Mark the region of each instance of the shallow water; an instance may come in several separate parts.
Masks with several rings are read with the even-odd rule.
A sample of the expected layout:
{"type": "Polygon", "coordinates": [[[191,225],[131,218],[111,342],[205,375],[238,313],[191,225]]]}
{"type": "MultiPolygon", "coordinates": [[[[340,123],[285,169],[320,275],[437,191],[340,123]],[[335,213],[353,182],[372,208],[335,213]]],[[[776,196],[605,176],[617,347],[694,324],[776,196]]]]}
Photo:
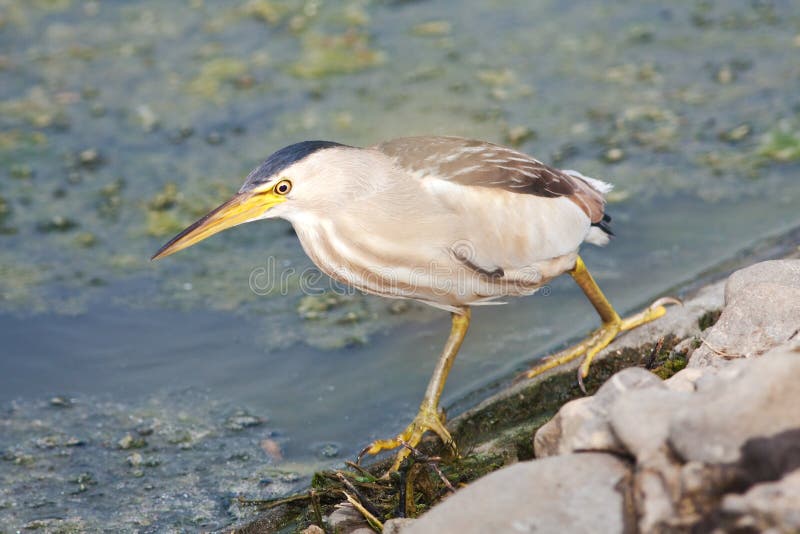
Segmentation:
{"type": "MultiPolygon", "coordinates": [[[[248,224],[154,265],[147,259],[169,236],[235,191],[245,173],[273,150],[296,140],[321,137],[359,145],[399,135],[442,133],[513,143],[542,159],[614,182],[611,206],[617,238],[606,249],[586,248],[586,262],[619,310],[634,310],[757,243],[800,226],[800,15],[792,2],[661,3],[545,2],[273,2],[213,3],[0,1],[0,401],[2,405],[0,523],[19,526],[42,520],[47,525],[151,529],[220,527],[248,514],[232,497],[272,497],[303,486],[314,468],[351,457],[371,439],[390,435],[408,422],[419,400],[448,327],[447,314],[415,304],[399,308],[390,301],[356,294],[327,304],[303,299],[299,276],[310,266],[287,223],[248,224]],[[265,293],[250,286],[264,271],[290,273],[284,286],[265,293]],[[119,445],[128,433],[147,442],[140,450],[119,445]]],[[[594,313],[569,280],[556,280],[545,294],[475,311],[475,322],[445,390],[445,402],[454,413],[479,399],[477,392],[595,325],[594,313]]]]}

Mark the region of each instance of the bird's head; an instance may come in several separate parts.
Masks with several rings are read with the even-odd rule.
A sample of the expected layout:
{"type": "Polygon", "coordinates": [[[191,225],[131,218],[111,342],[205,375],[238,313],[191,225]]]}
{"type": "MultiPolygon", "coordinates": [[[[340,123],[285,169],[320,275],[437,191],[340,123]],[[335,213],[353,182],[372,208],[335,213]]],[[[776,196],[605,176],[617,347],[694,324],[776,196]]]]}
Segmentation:
{"type": "Polygon", "coordinates": [[[351,151],[360,149],[326,141],[304,141],[281,149],[274,153],[250,173],[237,194],[189,226],[164,245],[151,259],[160,259],[193,245],[221,231],[247,222],[276,217],[287,217],[293,212],[314,207],[318,209],[330,193],[323,183],[330,182],[330,175],[343,171],[341,163],[351,151]]]}

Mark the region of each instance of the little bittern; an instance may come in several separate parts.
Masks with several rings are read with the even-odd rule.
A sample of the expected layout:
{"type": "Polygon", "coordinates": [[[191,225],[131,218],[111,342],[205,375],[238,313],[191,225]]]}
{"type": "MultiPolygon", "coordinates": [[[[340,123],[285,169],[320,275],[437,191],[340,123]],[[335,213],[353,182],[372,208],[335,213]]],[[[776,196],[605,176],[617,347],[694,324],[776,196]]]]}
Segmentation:
{"type": "MultiPolygon", "coordinates": [[[[449,371],[469,326],[471,305],[498,304],[497,298],[532,294],[554,277],[569,272],[599,313],[603,325],[586,340],[529,372],[530,376],[582,356],[579,381],[587,375],[592,358],[621,332],[663,316],[665,301],[657,302],[637,315],[622,319],[604,296],[577,253],[583,242],[604,246],[611,234],[604,196],[612,186],[574,171],[555,169],[523,153],[490,143],[459,138],[430,136],[395,139],[363,149],[325,141],[304,141],[277,151],[250,173],[238,194],[181,232],[157,252],[153,259],[164,257],[238,224],[279,216],[291,222],[307,255],[329,277],[367,292],[393,298],[414,299],[451,312],[452,328],[415,419],[396,438],[374,441],[364,452],[374,454],[406,444],[417,446],[426,430],[434,431],[445,443],[455,448],[439,410],[439,400],[449,371]]],[[[400,447],[393,469],[408,455],[408,447],[400,447]]]]}

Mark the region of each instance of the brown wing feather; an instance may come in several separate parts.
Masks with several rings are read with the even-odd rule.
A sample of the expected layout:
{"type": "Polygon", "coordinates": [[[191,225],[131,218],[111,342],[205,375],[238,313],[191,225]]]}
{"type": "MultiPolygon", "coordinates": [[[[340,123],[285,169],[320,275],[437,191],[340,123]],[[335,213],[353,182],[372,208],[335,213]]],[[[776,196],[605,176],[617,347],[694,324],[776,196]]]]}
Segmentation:
{"type": "Polygon", "coordinates": [[[374,148],[395,159],[398,165],[413,172],[421,172],[464,185],[505,189],[511,192],[553,198],[566,196],[583,210],[593,223],[601,222],[606,204],[603,194],[581,179],[549,166],[521,152],[487,142],[453,137],[438,137],[432,136],[399,138],[378,144],[374,148]]]}

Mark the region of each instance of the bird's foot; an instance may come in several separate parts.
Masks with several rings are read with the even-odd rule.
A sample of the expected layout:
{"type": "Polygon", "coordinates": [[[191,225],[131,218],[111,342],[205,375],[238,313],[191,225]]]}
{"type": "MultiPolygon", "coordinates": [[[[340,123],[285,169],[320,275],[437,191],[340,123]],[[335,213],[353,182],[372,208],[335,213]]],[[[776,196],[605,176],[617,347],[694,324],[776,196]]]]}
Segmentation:
{"type": "Polygon", "coordinates": [[[541,363],[526,372],[524,376],[530,378],[537,376],[549,370],[569,362],[583,355],[583,359],[577,373],[578,381],[582,391],[586,392],[583,381],[588,375],[591,364],[595,356],[615,339],[619,333],[630,330],[659,318],[666,314],[666,306],[672,304],[681,304],[680,300],[670,297],[664,297],[656,301],[643,311],[629,317],[616,319],[605,323],[585,340],[576,345],[547,358],[541,363]]]}
{"type": "Polygon", "coordinates": [[[449,432],[444,425],[444,416],[440,414],[435,405],[424,403],[414,419],[408,427],[395,438],[375,441],[361,451],[358,457],[358,462],[366,454],[374,455],[386,450],[402,447],[398,452],[392,465],[387,474],[398,470],[404,459],[410,455],[411,449],[419,444],[425,432],[432,431],[438,435],[445,444],[455,453],[456,449],[455,444],[449,432]]]}

